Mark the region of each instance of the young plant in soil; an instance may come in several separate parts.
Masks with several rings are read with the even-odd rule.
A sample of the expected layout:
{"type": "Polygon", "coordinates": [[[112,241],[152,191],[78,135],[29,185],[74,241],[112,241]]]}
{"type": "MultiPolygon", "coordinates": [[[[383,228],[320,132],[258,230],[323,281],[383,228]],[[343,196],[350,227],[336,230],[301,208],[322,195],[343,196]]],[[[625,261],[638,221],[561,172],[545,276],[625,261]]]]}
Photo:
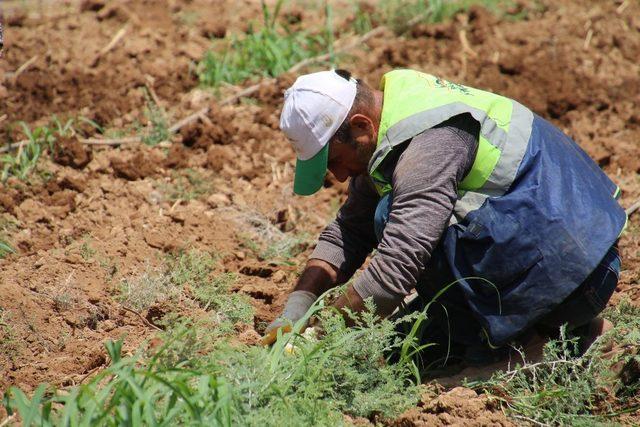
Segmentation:
{"type": "Polygon", "coordinates": [[[7,242],[4,238],[0,237],[0,259],[1,259],[12,253],[15,253],[15,251],[8,241],[7,242]]]}
{"type": "MultiPolygon", "coordinates": [[[[488,9],[494,13],[499,14],[506,10],[514,7],[516,2],[509,0],[414,0],[410,1],[398,0],[384,0],[376,2],[373,7],[365,3],[356,3],[353,21],[353,27],[356,33],[363,34],[380,25],[385,25],[399,35],[407,32],[412,26],[421,22],[436,23],[446,21],[461,11],[469,9],[472,5],[479,5],[488,9]]],[[[514,20],[526,18],[526,8],[514,15],[508,15],[514,20]]]]}
{"type": "Polygon", "coordinates": [[[235,275],[227,273],[214,274],[217,261],[215,257],[208,253],[195,250],[191,250],[168,256],[161,267],[154,267],[148,266],[139,274],[123,280],[120,284],[118,299],[124,306],[138,310],[145,310],[155,304],[167,301],[180,302],[188,308],[200,306],[206,311],[211,311],[220,314],[219,318],[232,324],[238,322],[248,322],[252,317],[247,300],[240,295],[230,292],[229,288],[235,280],[235,275]]]}
{"type": "MultiPolygon", "coordinates": [[[[322,314],[324,334],[320,339],[307,338],[299,333],[301,324],[297,324],[293,333],[286,334],[271,348],[238,344],[232,339],[222,339],[216,328],[207,328],[190,321],[179,320],[158,336],[157,346],[130,357],[122,357],[122,342],[110,342],[106,344],[111,365],[83,385],[66,390],[55,390],[42,384],[29,399],[19,388],[11,388],[5,396],[4,403],[8,413],[18,413],[23,425],[208,425],[243,425],[256,426],[311,425],[331,426],[348,424],[344,416],[390,417],[415,404],[419,398],[409,357],[401,357],[401,363],[389,364],[384,361],[391,350],[403,351],[402,341],[395,334],[393,321],[377,319],[371,312],[363,316],[354,329],[346,327],[343,318],[335,312],[325,310],[322,314]]],[[[318,313],[321,307],[317,306],[307,314],[318,313]]]]}
{"type": "Polygon", "coordinates": [[[157,188],[163,195],[166,199],[172,202],[179,200],[187,201],[197,199],[207,195],[211,193],[213,188],[207,176],[194,169],[189,168],[179,171],[173,171],[171,175],[171,181],[167,182],[158,182],[157,188]]]}
{"type": "Polygon", "coordinates": [[[31,130],[25,122],[20,122],[24,134],[26,138],[26,143],[22,144],[14,153],[7,153],[0,156],[0,164],[2,168],[0,174],[0,181],[5,182],[10,176],[14,176],[23,181],[27,179],[32,172],[36,170],[38,162],[45,151],[53,152],[54,144],[58,138],[74,135],[73,120],[69,119],[67,122],[63,123],[54,115],[48,125],[39,126],[31,130]]]}
{"type": "Polygon", "coordinates": [[[0,307],[0,354],[7,358],[9,360],[13,361],[15,357],[19,355],[19,343],[17,335],[14,330],[12,325],[13,321],[9,313],[0,307]]]}
{"type": "Polygon", "coordinates": [[[150,146],[154,146],[169,139],[171,135],[167,118],[165,111],[154,101],[147,90],[145,90],[144,95],[146,102],[145,115],[148,121],[146,128],[138,129],[143,143],[150,146]]]}
{"type": "Polygon", "coordinates": [[[6,236],[9,233],[16,230],[18,228],[18,224],[17,220],[8,214],[0,215],[0,260],[10,254],[15,253],[15,250],[10,243],[6,236]]]}
{"type": "Polygon", "coordinates": [[[640,308],[627,302],[622,302],[608,311],[605,316],[613,321],[615,328],[604,336],[582,356],[576,357],[578,341],[562,331],[560,339],[549,342],[545,347],[544,356],[541,362],[516,366],[512,371],[495,373],[489,381],[468,384],[479,389],[498,400],[507,414],[517,420],[540,425],[606,425],[611,418],[640,409],[640,370],[640,308]],[[615,343],[614,349],[607,357],[603,357],[603,348],[607,347],[615,343]]]}
{"type": "Polygon", "coordinates": [[[283,4],[283,0],[277,0],[273,11],[262,1],[263,20],[262,25],[258,30],[251,24],[246,34],[241,38],[234,36],[219,50],[210,50],[198,66],[200,82],[204,85],[216,88],[225,83],[236,84],[255,77],[274,77],[285,72],[293,65],[305,59],[313,57],[328,50],[333,35],[326,31],[313,35],[303,31],[294,31],[278,22],[278,17],[283,4]]]}

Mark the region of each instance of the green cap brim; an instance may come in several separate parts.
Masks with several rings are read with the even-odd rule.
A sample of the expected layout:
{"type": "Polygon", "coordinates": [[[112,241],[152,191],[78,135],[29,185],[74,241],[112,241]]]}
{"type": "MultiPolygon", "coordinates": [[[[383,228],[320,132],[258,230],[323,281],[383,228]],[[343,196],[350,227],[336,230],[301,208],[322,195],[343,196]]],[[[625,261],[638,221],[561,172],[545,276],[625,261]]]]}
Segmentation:
{"type": "Polygon", "coordinates": [[[315,156],[307,160],[297,160],[294,182],[294,193],[301,195],[311,195],[315,193],[322,187],[327,170],[328,156],[328,148],[329,144],[326,144],[315,156]]]}

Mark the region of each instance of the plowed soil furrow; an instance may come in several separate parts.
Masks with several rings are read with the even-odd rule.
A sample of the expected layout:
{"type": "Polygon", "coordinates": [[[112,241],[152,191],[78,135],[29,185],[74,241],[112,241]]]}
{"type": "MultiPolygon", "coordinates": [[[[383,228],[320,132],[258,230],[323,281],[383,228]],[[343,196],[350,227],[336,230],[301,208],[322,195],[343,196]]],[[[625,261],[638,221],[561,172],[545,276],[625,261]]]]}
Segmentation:
{"type": "MultiPolygon", "coordinates": [[[[295,154],[277,127],[283,90],[296,78],[285,74],[250,100],[219,108],[212,93],[199,88],[194,66],[210,46],[209,39],[245,29],[247,20],[260,17],[259,3],[202,0],[122,1],[86,0],[75,2],[5,3],[5,55],[0,61],[0,139],[22,140],[20,120],[33,126],[47,122],[54,114],[62,118],[84,117],[107,129],[135,133],[136,123],[145,123],[146,91],[153,90],[171,123],[206,105],[212,106],[208,117],[180,130],[169,148],[133,144],[116,147],[84,147],[74,137],[58,145],[64,149],[55,159],[43,159],[40,168],[48,173],[25,183],[12,178],[0,186],[0,227],[18,252],[0,261],[0,300],[7,339],[0,344],[0,391],[13,384],[30,391],[43,380],[58,385],[73,385],[106,362],[102,342],[125,336],[125,350],[132,351],[155,331],[116,299],[122,281],[162,264],[164,255],[192,247],[217,254],[216,271],[239,273],[233,290],[250,296],[256,310],[255,327],[278,315],[315,238],[343,199],[346,188],[327,177],[326,190],[311,198],[294,198],[291,191],[295,154]],[[265,237],[273,228],[280,238],[312,236],[292,265],[270,264],[254,254],[248,242],[265,237]],[[125,34],[110,50],[105,49],[121,29],[125,34]],[[32,58],[32,63],[17,78],[11,74],[32,58]]],[[[349,53],[340,64],[373,86],[391,68],[417,68],[450,80],[512,96],[567,131],[623,189],[622,205],[630,206],[640,195],[640,2],[561,1],[521,1],[525,19],[500,20],[482,8],[474,8],[444,24],[419,24],[402,37],[386,32],[349,53]]],[[[468,389],[456,390],[412,411],[397,425],[478,424],[501,422],[493,407],[468,389]],[[453,408],[445,418],[432,407],[446,404],[453,408]],[[470,401],[460,409],[458,399],[470,401]]],[[[621,241],[624,269],[612,305],[627,297],[640,305],[640,216],[633,216],[621,241]]],[[[312,10],[297,10],[302,27],[318,21],[312,10]]],[[[145,318],[170,311],[171,307],[157,306],[139,313],[145,318]]],[[[95,133],[91,126],[80,126],[85,136],[95,133]]],[[[258,335],[244,331],[249,341],[258,335]]],[[[224,95],[236,89],[223,88],[224,95]]]]}

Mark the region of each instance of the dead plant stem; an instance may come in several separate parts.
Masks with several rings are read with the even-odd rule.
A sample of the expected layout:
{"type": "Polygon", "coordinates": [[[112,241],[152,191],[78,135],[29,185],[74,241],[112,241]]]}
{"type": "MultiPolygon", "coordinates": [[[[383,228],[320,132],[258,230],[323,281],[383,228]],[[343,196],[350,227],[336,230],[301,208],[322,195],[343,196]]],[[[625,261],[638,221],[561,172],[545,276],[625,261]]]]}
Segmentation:
{"type": "Polygon", "coordinates": [[[145,318],[138,312],[134,310],[123,305],[120,306],[126,311],[136,315],[146,326],[150,327],[159,331],[162,331],[162,329],[152,323],[145,318]]]}
{"type": "Polygon", "coordinates": [[[512,417],[518,419],[531,423],[537,426],[545,427],[549,427],[551,425],[544,423],[540,422],[525,416],[513,414],[512,417]]]}
{"type": "Polygon", "coordinates": [[[155,91],[151,83],[146,83],[145,86],[147,89],[154,102],[158,108],[161,108],[160,104],[160,100],[155,91]]]}
{"type": "Polygon", "coordinates": [[[93,67],[97,66],[101,58],[113,49],[117,44],[125,35],[127,31],[129,23],[127,23],[119,30],[105,47],[103,47],[93,59],[89,65],[93,67]]]}
{"type": "Polygon", "coordinates": [[[12,414],[14,415],[9,416],[3,420],[0,424],[0,427],[3,427],[7,425],[11,422],[16,418],[16,414],[12,414]]]}
{"type": "Polygon", "coordinates": [[[630,216],[636,211],[640,208],[640,199],[638,199],[638,200],[625,210],[625,213],[628,215],[626,216],[630,216]]]}
{"type": "Polygon", "coordinates": [[[7,75],[7,78],[11,79],[15,82],[20,75],[29,68],[32,64],[36,62],[38,58],[38,55],[35,55],[32,57],[20,66],[13,74],[9,75],[7,75]]]}

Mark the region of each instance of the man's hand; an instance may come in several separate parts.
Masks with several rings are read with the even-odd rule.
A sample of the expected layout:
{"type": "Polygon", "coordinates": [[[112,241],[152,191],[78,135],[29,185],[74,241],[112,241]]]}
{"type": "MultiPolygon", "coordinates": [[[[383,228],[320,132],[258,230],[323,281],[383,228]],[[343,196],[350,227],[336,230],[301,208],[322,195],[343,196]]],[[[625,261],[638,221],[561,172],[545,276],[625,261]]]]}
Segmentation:
{"type": "Polygon", "coordinates": [[[360,296],[355,290],[352,285],[349,285],[346,290],[346,292],[337,299],[333,305],[335,307],[342,313],[348,326],[354,326],[354,321],[346,313],[344,309],[348,308],[351,312],[356,314],[365,311],[365,307],[364,300],[360,296]]]}
{"type": "MultiPolygon", "coordinates": [[[[276,340],[278,330],[282,330],[283,333],[291,331],[293,324],[301,319],[318,297],[328,290],[342,283],[346,282],[349,278],[336,267],[323,260],[310,258],[294,290],[290,295],[283,313],[266,328],[264,337],[261,342],[264,345],[270,345],[276,340]]],[[[364,310],[363,301],[351,286],[347,289],[347,294],[339,298],[335,305],[339,308],[348,307],[357,312],[364,310]]]]}
{"type": "Polygon", "coordinates": [[[325,261],[317,259],[310,259],[307,264],[294,290],[290,295],[282,315],[275,320],[266,328],[264,337],[261,342],[264,345],[269,345],[273,343],[277,337],[278,330],[282,330],[282,332],[289,332],[295,322],[301,319],[315,301],[319,295],[322,295],[325,291],[334,287],[340,278],[338,269],[325,261]]]}
{"type": "Polygon", "coordinates": [[[262,345],[269,345],[275,342],[279,329],[283,333],[291,331],[294,324],[304,317],[304,316],[316,300],[317,296],[312,292],[301,290],[296,290],[290,294],[282,314],[270,324],[265,330],[265,334],[261,341],[262,345]]]}

